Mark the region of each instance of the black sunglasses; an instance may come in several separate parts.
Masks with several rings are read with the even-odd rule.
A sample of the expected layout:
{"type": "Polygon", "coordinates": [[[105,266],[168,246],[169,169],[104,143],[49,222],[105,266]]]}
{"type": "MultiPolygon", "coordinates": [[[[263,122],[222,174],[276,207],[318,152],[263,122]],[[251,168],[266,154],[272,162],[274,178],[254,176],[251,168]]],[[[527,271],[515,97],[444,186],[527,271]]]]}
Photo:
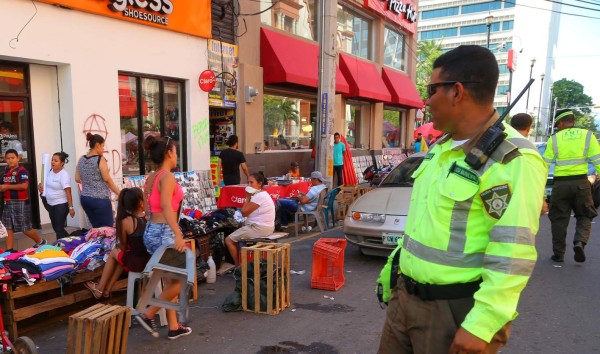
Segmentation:
{"type": "Polygon", "coordinates": [[[440,86],[453,85],[457,83],[465,84],[470,83],[480,83],[480,81],[464,80],[466,81],[445,81],[436,83],[428,84],[427,86],[427,90],[428,98],[431,98],[436,92],[436,88],[440,86]]]}

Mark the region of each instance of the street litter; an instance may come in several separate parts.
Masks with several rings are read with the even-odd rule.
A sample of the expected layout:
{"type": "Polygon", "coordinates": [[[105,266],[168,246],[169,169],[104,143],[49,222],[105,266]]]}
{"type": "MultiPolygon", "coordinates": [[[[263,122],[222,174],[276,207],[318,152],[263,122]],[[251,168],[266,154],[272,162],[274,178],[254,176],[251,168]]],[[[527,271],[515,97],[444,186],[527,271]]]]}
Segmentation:
{"type": "Polygon", "coordinates": [[[563,267],[560,265],[553,265],[553,267],[559,268],[563,267]]]}
{"type": "Polygon", "coordinates": [[[302,275],[306,273],[306,270],[297,271],[293,270],[290,270],[290,274],[295,274],[302,275]]]}
{"type": "Polygon", "coordinates": [[[331,296],[324,295],[324,299],[325,298],[329,299],[334,300],[334,297],[329,297],[331,296]]]}

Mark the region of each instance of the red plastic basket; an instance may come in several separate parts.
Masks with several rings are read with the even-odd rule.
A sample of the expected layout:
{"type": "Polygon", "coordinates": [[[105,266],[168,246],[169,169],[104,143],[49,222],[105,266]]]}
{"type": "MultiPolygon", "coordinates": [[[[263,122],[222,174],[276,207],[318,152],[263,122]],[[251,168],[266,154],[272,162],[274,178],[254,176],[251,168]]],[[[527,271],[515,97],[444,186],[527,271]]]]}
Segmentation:
{"type": "Polygon", "coordinates": [[[346,240],[342,239],[326,238],[321,238],[314,244],[313,251],[313,259],[311,281],[311,288],[336,291],[342,287],[345,281],[344,274],[344,252],[346,245],[346,240]]]}

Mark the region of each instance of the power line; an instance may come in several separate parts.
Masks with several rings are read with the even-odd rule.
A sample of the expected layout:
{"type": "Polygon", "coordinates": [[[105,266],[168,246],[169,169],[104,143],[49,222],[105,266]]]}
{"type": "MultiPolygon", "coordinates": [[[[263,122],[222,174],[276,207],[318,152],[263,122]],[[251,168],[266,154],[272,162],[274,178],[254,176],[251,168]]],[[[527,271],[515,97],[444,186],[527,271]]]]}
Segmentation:
{"type": "Polygon", "coordinates": [[[561,4],[559,5],[569,6],[573,7],[578,8],[595,11],[600,11],[600,9],[589,8],[587,7],[571,4],[566,3],[554,0],[545,0],[552,3],[561,4]]]}
{"type": "Polygon", "coordinates": [[[513,0],[500,0],[505,3],[523,7],[552,12],[557,13],[563,15],[568,15],[572,16],[579,17],[594,19],[600,19],[600,17],[596,17],[578,14],[568,13],[550,9],[546,9],[532,6],[525,5],[518,3],[517,3],[513,0]]]}
{"type": "Polygon", "coordinates": [[[600,2],[596,2],[581,0],[573,0],[575,1],[583,3],[592,4],[590,5],[600,6],[600,2]]]}

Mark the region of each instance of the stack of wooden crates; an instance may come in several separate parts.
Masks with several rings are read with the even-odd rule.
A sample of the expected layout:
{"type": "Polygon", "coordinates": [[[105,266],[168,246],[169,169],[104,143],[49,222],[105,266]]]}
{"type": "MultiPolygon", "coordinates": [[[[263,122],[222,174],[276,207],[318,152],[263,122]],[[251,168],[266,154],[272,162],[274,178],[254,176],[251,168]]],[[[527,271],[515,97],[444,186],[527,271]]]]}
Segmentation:
{"type": "Polygon", "coordinates": [[[67,346],[67,354],[77,354],[81,353],[90,354],[125,354],[127,350],[128,335],[131,318],[131,311],[128,307],[115,305],[103,304],[97,304],[93,306],[75,314],[69,317],[69,326],[67,346]]]}

